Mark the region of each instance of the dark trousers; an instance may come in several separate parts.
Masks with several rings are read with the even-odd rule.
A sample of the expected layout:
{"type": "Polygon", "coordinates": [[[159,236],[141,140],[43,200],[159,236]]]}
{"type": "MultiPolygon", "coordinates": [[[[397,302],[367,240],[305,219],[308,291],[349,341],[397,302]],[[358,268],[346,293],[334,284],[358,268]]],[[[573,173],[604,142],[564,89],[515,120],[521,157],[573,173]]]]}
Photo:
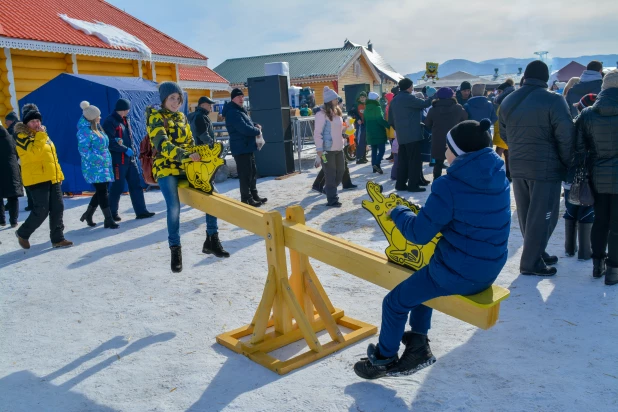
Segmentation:
{"type": "Polygon", "coordinates": [[[25,190],[27,198],[27,206],[30,211],[33,207],[33,205],[32,196],[29,187],[25,187],[25,190]]]}
{"type": "Polygon", "coordinates": [[[250,153],[248,154],[244,154],[233,156],[236,162],[239,181],[241,198],[241,201],[246,201],[258,193],[256,185],[257,179],[257,170],[254,153],[250,153]]]}
{"type": "Polygon", "coordinates": [[[109,207],[108,183],[94,183],[95,188],[96,192],[92,197],[89,206],[96,209],[99,205],[102,210],[109,207]]]}
{"type": "MultiPolygon", "coordinates": [[[[352,183],[348,166],[347,161],[345,161],[345,155],[344,158],[344,172],[342,180],[342,186],[345,190],[352,187],[352,183]]],[[[325,177],[323,167],[318,174],[315,179],[312,187],[322,193],[324,188],[325,182],[325,177]]]]}
{"type": "Polygon", "coordinates": [[[366,158],[367,149],[366,136],[366,129],[364,124],[358,126],[357,131],[356,144],[357,142],[356,159],[358,160],[366,158]]]}
{"type": "Polygon", "coordinates": [[[342,182],[345,166],[344,156],[342,151],[332,151],[328,152],[325,152],[327,162],[322,165],[322,170],[324,171],[325,179],[325,192],[328,204],[333,204],[338,202],[337,188],[342,182]]]}
{"type": "Polygon", "coordinates": [[[488,288],[492,284],[480,284],[462,280],[453,284],[453,290],[446,290],[435,282],[429,271],[429,266],[425,266],[397,286],[384,298],[382,308],[382,319],[379,340],[379,346],[380,354],[386,357],[394,356],[397,352],[405,329],[405,325],[409,314],[410,318],[410,325],[413,332],[426,335],[431,327],[432,309],[423,303],[434,298],[456,294],[469,295],[478,293],[488,288]]]}
{"type": "Polygon", "coordinates": [[[618,267],[618,194],[604,194],[594,193],[595,202],[594,209],[595,216],[591,234],[591,244],[594,258],[602,258],[607,256],[607,265],[613,267],[618,267]]]}
{"type": "Polygon", "coordinates": [[[381,163],[383,159],[385,151],[385,144],[380,144],[376,145],[371,145],[372,149],[372,165],[375,166],[380,166],[381,163]]]}
{"type": "MultiPolygon", "coordinates": [[[[7,206],[9,214],[9,223],[12,225],[17,224],[19,211],[19,204],[18,197],[8,197],[7,200],[7,206]]],[[[3,201],[4,200],[0,199],[0,224],[6,224],[5,210],[5,206],[3,201]]]]}
{"type": "Polygon", "coordinates": [[[147,213],[145,202],[144,195],[139,176],[139,171],[136,164],[133,162],[129,162],[122,165],[114,165],[115,181],[111,183],[111,186],[109,192],[109,206],[113,216],[118,215],[118,211],[120,198],[125,186],[125,180],[128,184],[130,197],[134,211],[136,215],[147,213]]]}
{"type": "Polygon", "coordinates": [[[593,206],[581,206],[575,205],[569,202],[569,196],[570,190],[566,189],[564,191],[565,206],[566,208],[564,216],[563,216],[565,220],[572,220],[576,221],[580,223],[593,223],[595,218],[594,210],[593,206]]]}
{"type": "Polygon", "coordinates": [[[445,159],[434,159],[435,163],[433,167],[433,176],[434,180],[442,176],[442,174],[444,166],[445,159]]]}
{"type": "Polygon", "coordinates": [[[513,188],[520,227],[524,239],[523,250],[520,263],[520,272],[533,272],[546,267],[543,257],[550,238],[558,222],[561,186],[561,182],[536,181],[521,179],[513,179],[513,188]]]}
{"type": "Polygon", "coordinates": [[[422,162],[421,153],[422,141],[399,145],[398,155],[397,178],[396,186],[397,190],[404,190],[406,187],[411,188],[419,188],[420,178],[422,171],[422,162]]]}
{"type": "Polygon", "coordinates": [[[50,238],[52,243],[57,243],[64,240],[64,234],[63,215],[64,207],[60,182],[53,185],[50,181],[30,186],[29,187],[33,202],[33,208],[26,220],[16,232],[18,236],[24,239],[29,239],[32,234],[49,216],[50,238]]]}

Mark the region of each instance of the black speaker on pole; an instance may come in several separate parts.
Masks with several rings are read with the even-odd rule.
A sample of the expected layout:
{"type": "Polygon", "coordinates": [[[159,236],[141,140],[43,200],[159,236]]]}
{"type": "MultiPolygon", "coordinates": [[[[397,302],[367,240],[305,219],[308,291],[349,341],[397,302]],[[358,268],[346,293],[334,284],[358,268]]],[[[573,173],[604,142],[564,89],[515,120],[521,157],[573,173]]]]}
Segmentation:
{"type": "Polygon", "coordinates": [[[278,108],[280,109],[259,110],[251,111],[251,118],[253,122],[261,125],[263,136],[266,142],[275,142],[292,141],[292,125],[290,115],[292,111],[288,108],[278,108]]]}
{"type": "Polygon", "coordinates": [[[265,144],[260,151],[256,152],[256,163],[258,175],[263,177],[270,176],[282,176],[295,172],[293,141],[283,141],[281,142],[273,142],[265,144]]]}
{"type": "Polygon", "coordinates": [[[248,79],[249,103],[251,111],[287,108],[289,107],[289,97],[287,81],[287,76],[274,75],[272,76],[266,76],[251,78],[248,79]]]}

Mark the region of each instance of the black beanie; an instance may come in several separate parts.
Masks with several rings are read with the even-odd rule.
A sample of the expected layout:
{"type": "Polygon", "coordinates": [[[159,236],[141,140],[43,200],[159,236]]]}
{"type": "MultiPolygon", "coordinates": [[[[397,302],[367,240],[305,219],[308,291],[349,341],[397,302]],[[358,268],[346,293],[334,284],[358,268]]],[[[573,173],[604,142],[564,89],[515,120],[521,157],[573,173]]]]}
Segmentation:
{"type": "Polygon", "coordinates": [[[505,90],[509,87],[511,87],[511,85],[510,84],[505,82],[505,83],[500,84],[497,89],[498,90],[504,91],[505,90]]]}
{"type": "Polygon", "coordinates": [[[5,120],[8,121],[18,122],[19,120],[16,113],[12,111],[5,116],[5,120]]]}
{"type": "Polygon", "coordinates": [[[480,123],[473,120],[463,121],[450,130],[447,136],[447,144],[452,153],[457,156],[477,151],[492,146],[492,139],[489,130],[492,122],[488,119],[483,119],[480,123]]]}
{"type": "Polygon", "coordinates": [[[549,69],[547,65],[543,61],[539,60],[535,60],[528,64],[525,70],[524,75],[524,79],[535,79],[540,80],[547,83],[549,79],[549,69]]]}
{"type": "Polygon", "coordinates": [[[398,94],[400,90],[399,86],[396,86],[391,89],[391,94],[392,92],[395,96],[396,95],[398,94]]]}
{"type": "Polygon", "coordinates": [[[413,85],[413,84],[412,80],[408,78],[403,78],[405,79],[400,80],[398,84],[401,91],[407,90],[411,88],[413,85]]]}
{"type": "Polygon", "coordinates": [[[32,120],[38,119],[38,120],[42,121],[42,116],[38,108],[35,104],[27,104],[23,107],[22,112],[22,120],[23,124],[27,124],[28,123],[32,120]]]}
{"type": "Polygon", "coordinates": [[[241,89],[237,88],[236,88],[232,90],[231,95],[231,99],[233,99],[239,96],[244,96],[244,94],[241,89]]]}
{"type": "Polygon", "coordinates": [[[131,105],[129,100],[122,98],[118,100],[115,105],[115,111],[123,111],[130,110],[130,107],[131,105]]]}
{"type": "Polygon", "coordinates": [[[471,83],[467,81],[465,81],[461,83],[460,87],[460,91],[467,90],[471,90],[472,88],[471,83]]]}

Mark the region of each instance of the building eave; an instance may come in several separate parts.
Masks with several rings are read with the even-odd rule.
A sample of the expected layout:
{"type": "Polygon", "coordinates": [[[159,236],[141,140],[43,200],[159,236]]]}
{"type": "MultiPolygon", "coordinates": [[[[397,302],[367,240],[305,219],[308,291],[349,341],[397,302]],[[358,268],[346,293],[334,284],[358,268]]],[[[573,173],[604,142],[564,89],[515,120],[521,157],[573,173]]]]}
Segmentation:
{"type": "Polygon", "coordinates": [[[219,91],[230,91],[232,90],[231,86],[227,83],[208,82],[194,81],[181,81],[177,82],[181,88],[186,89],[212,90],[219,91]]]}

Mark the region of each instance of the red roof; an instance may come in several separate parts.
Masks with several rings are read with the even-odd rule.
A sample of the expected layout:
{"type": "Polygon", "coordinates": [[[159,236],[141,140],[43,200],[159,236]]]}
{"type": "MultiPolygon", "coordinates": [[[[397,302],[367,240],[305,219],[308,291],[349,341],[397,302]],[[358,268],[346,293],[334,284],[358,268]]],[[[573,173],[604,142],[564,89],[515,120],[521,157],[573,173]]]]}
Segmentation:
{"type": "Polygon", "coordinates": [[[187,81],[209,82],[214,83],[228,83],[228,81],[224,78],[209,68],[202,66],[196,66],[178,65],[180,80],[187,81]]]}
{"type": "Polygon", "coordinates": [[[0,36],[12,38],[109,49],[115,49],[96,37],[88,35],[73,28],[57,15],[64,14],[71,18],[92,22],[98,21],[115,26],[139,38],[152,50],[153,54],[168,56],[206,60],[205,56],[179,42],[128,14],[102,0],[38,0],[34,1],[14,0],[1,0],[0,15],[0,36]]]}

